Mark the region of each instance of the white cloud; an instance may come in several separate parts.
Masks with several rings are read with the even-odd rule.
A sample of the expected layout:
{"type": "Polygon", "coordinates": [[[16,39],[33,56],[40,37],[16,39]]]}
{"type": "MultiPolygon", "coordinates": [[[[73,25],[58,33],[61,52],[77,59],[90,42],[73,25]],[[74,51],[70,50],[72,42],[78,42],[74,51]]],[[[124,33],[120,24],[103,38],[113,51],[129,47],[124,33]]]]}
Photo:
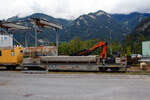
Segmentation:
{"type": "Polygon", "coordinates": [[[123,1],[119,0],[121,1],[117,3],[115,7],[112,8],[111,12],[114,13],[127,13],[135,11],[140,12],[146,13],[150,13],[150,8],[149,3],[150,5],[150,0],[121,0],[123,1]]]}
{"type": "Polygon", "coordinates": [[[90,12],[94,12],[98,10],[103,10],[110,13],[127,13],[135,11],[144,12],[150,12],[150,8],[149,3],[150,5],[150,0],[0,0],[0,19],[8,18],[12,16],[18,15],[22,17],[34,13],[38,13],[38,12],[47,14],[55,17],[68,18],[75,18],[82,14],[86,14],[90,12]]]}

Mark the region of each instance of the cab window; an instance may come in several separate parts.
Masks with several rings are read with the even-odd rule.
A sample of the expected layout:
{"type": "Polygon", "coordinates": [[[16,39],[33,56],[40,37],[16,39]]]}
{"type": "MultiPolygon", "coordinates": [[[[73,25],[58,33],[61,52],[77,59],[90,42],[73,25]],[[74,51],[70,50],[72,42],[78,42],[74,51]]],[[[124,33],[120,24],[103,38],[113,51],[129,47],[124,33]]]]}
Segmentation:
{"type": "Polygon", "coordinates": [[[15,56],[15,55],[14,51],[11,51],[11,56],[15,56]]]}

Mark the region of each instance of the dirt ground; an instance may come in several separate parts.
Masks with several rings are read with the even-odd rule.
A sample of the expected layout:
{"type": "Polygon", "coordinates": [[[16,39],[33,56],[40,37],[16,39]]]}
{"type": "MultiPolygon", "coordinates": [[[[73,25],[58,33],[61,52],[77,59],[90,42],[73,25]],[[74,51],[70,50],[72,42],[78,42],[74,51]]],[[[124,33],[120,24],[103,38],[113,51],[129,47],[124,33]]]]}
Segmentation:
{"type": "Polygon", "coordinates": [[[129,69],[128,67],[128,71],[150,71],[150,66],[147,66],[142,69],[141,70],[140,65],[131,65],[129,69]]]}

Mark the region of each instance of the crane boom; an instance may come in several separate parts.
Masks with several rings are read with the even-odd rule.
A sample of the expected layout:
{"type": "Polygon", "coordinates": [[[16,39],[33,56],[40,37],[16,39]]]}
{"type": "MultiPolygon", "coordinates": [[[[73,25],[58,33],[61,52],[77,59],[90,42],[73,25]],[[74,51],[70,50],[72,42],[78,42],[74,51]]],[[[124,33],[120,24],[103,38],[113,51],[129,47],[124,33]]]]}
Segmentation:
{"type": "Polygon", "coordinates": [[[0,22],[0,28],[4,28],[10,30],[27,30],[31,29],[31,28],[21,25],[12,23],[10,22],[0,22]]]}
{"type": "Polygon", "coordinates": [[[36,18],[31,18],[31,20],[35,23],[36,23],[37,26],[46,27],[47,28],[58,29],[62,29],[62,25],[53,23],[48,21],[44,19],[36,18]]]}
{"type": "Polygon", "coordinates": [[[103,46],[102,52],[100,53],[100,57],[103,58],[107,59],[106,58],[107,56],[106,52],[107,54],[107,43],[103,42],[99,42],[99,43],[88,49],[85,49],[80,51],[70,55],[73,56],[85,56],[89,55],[93,52],[98,48],[102,46],[103,46]]]}
{"type": "Polygon", "coordinates": [[[103,46],[103,49],[100,55],[100,57],[106,58],[107,57],[106,52],[107,54],[107,43],[103,42],[99,42],[99,43],[95,45],[89,49],[91,52],[96,50],[98,48],[102,46],[103,46]]]}

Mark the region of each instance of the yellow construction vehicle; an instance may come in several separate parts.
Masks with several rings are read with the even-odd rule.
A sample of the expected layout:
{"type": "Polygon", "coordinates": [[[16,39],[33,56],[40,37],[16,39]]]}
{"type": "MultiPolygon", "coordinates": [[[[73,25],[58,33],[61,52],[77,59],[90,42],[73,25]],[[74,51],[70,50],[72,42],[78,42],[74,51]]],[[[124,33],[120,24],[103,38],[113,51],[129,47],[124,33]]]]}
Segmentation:
{"type": "Polygon", "coordinates": [[[15,48],[9,47],[11,48],[8,47],[6,48],[0,48],[0,65],[2,66],[6,66],[8,70],[9,69],[15,69],[16,67],[17,66],[21,64],[23,60],[23,52],[24,48],[22,47],[13,47],[15,48]]]}
{"type": "Polygon", "coordinates": [[[15,69],[16,67],[17,66],[21,64],[23,60],[23,52],[24,48],[22,47],[18,47],[20,46],[14,47],[13,44],[13,39],[9,39],[14,37],[13,36],[13,35],[11,31],[16,30],[28,30],[31,28],[14,23],[2,21],[0,21],[0,37],[1,35],[0,40],[0,66],[5,66],[9,69],[15,69]]]}

